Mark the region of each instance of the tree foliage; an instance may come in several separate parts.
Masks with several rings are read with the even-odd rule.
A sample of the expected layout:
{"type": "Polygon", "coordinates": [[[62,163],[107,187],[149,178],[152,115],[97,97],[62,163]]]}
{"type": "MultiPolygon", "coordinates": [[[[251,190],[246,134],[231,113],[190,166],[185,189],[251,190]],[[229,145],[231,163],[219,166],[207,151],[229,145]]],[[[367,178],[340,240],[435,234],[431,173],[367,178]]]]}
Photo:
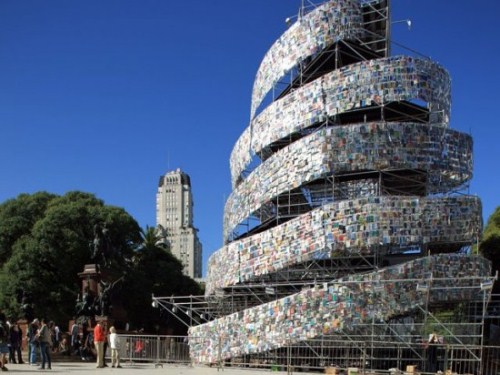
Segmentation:
{"type": "Polygon", "coordinates": [[[162,296],[200,294],[200,287],[196,282],[182,273],[183,268],[181,262],[171,254],[169,248],[163,241],[162,231],[152,227],[146,227],[145,231],[141,229],[142,242],[135,254],[133,272],[127,280],[124,288],[130,295],[134,295],[135,299],[129,298],[123,299],[126,310],[135,315],[131,319],[138,322],[140,326],[148,330],[156,330],[156,327],[168,325],[169,333],[183,334],[186,329],[173,318],[163,314],[151,306],[151,295],[162,296]],[[147,289],[150,293],[142,293],[147,289]]]}
{"type": "MultiPolygon", "coordinates": [[[[493,272],[500,271],[500,207],[497,207],[493,214],[489,218],[486,226],[483,233],[483,237],[480,243],[479,250],[481,254],[492,262],[492,266],[493,272]]],[[[495,284],[495,292],[498,292],[499,288],[499,284],[498,280],[495,284]]]]}
{"type": "MultiPolygon", "coordinates": [[[[108,237],[113,249],[110,274],[123,277],[122,293],[131,326],[146,326],[142,313],[151,306],[151,294],[166,295],[197,291],[197,283],[182,275],[182,267],[177,259],[170,254],[162,243],[150,243],[145,236],[151,229],[142,232],[136,221],[122,208],[106,205],[92,194],[74,191],[61,196],[42,192],[31,195],[23,194],[0,205],[0,305],[0,309],[12,317],[22,317],[22,295],[29,296],[36,316],[49,318],[62,323],[70,319],[74,313],[76,297],[81,291],[81,280],[77,273],[82,272],[85,264],[96,263],[92,256],[92,246],[95,225],[105,223],[108,237]]],[[[150,311],[152,319],[159,312],[150,311]]]]}
{"type": "Polygon", "coordinates": [[[3,264],[11,255],[14,243],[22,236],[29,233],[34,225],[44,214],[48,204],[55,196],[45,192],[41,192],[32,195],[24,194],[19,195],[16,199],[11,199],[0,205],[0,264],[3,264]]]}

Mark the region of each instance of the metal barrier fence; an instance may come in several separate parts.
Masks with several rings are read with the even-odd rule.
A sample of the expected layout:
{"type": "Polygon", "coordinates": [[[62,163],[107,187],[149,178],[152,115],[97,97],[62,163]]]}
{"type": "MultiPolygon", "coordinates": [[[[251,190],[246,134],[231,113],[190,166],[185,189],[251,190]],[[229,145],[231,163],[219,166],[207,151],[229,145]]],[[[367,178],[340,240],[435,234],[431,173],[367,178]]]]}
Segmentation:
{"type": "MultiPolygon", "coordinates": [[[[189,349],[186,336],[173,336],[151,335],[124,335],[120,334],[120,349],[119,353],[121,362],[149,362],[157,364],[168,363],[191,364],[189,353],[189,349]]],[[[112,356],[109,347],[106,356],[108,357],[112,356]]]]}
{"type": "Polygon", "coordinates": [[[419,342],[358,341],[349,339],[343,340],[327,338],[315,340],[310,340],[265,352],[230,358],[228,351],[220,350],[217,363],[210,364],[221,367],[231,366],[268,369],[272,371],[333,373],[331,374],[349,374],[348,369],[355,369],[360,374],[434,374],[438,373],[451,374],[500,375],[500,346],[430,344],[419,342]]]}
{"type": "MultiPolygon", "coordinates": [[[[331,369],[339,374],[346,373],[349,368],[357,368],[360,374],[373,374],[377,373],[396,374],[404,373],[409,366],[414,366],[419,374],[435,374],[439,371],[450,374],[500,375],[500,346],[460,345],[435,345],[435,364],[430,363],[431,346],[418,343],[388,342],[345,341],[329,339],[320,339],[300,343],[262,353],[233,358],[224,358],[228,354],[221,351],[218,363],[200,363],[200,365],[227,366],[252,369],[259,368],[275,371],[298,372],[313,372],[324,373],[331,369]]],[[[155,364],[171,363],[188,365],[192,363],[189,354],[188,338],[183,336],[129,335],[120,335],[121,344],[120,355],[121,362],[147,362],[155,364]]]]}

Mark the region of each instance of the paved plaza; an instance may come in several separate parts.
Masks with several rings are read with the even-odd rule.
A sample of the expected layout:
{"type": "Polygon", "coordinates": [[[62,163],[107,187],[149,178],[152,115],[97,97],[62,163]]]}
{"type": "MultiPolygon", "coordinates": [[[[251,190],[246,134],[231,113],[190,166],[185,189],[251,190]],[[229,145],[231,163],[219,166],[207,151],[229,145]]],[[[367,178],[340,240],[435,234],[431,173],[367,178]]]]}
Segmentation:
{"type": "Polygon", "coordinates": [[[74,362],[53,362],[52,366],[52,370],[42,370],[35,366],[31,366],[27,364],[7,364],[6,367],[10,370],[4,373],[34,374],[37,373],[50,373],[67,374],[84,375],[109,374],[132,375],[138,375],[146,373],[176,375],[213,375],[217,374],[222,375],[247,375],[255,373],[269,373],[271,370],[245,369],[225,368],[219,371],[214,367],[212,368],[203,366],[195,367],[184,365],[163,364],[163,367],[155,367],[155,365],[150,363],[123,363],[121,368],[114,368],[108,367],[101,369],[96,368],[95,362],[74,362]]]}

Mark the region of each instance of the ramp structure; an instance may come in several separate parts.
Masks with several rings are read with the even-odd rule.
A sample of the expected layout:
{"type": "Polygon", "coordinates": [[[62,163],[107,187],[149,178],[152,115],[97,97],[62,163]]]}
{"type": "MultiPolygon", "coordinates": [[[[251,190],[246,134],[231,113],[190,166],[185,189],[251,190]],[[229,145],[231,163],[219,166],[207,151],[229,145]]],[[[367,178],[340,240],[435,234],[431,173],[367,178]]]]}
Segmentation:
{"type": "MultiPolygon", "coordinates": [[[[301,8],[297,19],[268,50],[256,74],[252,96],[250,122],[234,146],[230,159],[233,192],[226,201],[224,216],[224,246],[210,256],[204,301],[185,303],[178,299],[157,299],[166,309],[182,309],[192,318],[189,333],[190,354],[194,362],[213,363],[223,360],[252,362],[252,357],[271,352],[276,356],[286,347],[301,345],[319,358],[317,364],[346,363],[345,353],[325,356],[319,340],[335,339],[358,344],[365,358],[388,355],[383,342],[398,342],[412,348],[435,329],[451,344],[476,345],[482,342],[485,303],[490,293],[483,286],[492,281],[489,261],[469,254],[482,229],[480,199],[464,194],[472,177],[472,137],[449,128],[451,90],[449,72],[428,58],[390,55],[390,12],[388,0],[332,0],[309,9],[301,8]]],[[[424,362],[421,351],[410,354],[411,359],[424,362]]]]}

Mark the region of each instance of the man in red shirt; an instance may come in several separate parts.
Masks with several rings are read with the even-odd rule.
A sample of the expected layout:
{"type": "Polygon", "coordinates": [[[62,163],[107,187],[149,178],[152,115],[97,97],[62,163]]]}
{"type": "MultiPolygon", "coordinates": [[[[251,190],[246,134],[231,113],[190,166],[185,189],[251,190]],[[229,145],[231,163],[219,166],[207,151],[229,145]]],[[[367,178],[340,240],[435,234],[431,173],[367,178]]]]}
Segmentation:
{"type": "Polygon", "coordinates": [[[96,350],[97,356],[97,368],[103,368],[104,366],[104,343],[106,339],[106,335],[101,323],[97,322],[97,323],[94,328],[94,342],[96,350]]]}

